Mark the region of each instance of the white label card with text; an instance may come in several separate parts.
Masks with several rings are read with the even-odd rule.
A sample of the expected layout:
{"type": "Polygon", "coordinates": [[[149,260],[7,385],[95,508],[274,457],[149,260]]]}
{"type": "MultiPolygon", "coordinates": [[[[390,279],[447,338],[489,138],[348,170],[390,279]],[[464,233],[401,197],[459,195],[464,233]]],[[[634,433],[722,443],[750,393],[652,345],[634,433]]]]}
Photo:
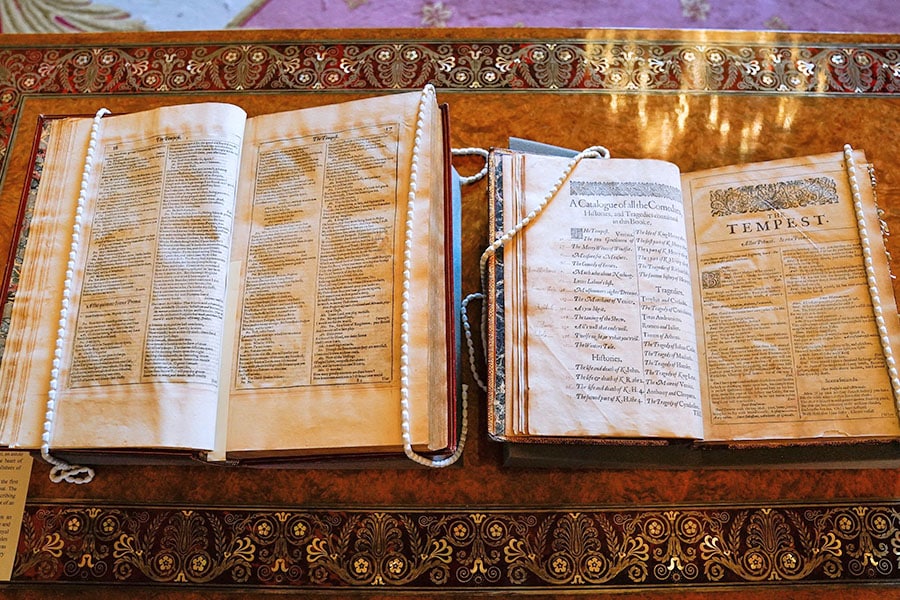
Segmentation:
{"type": "Polygon", "coordinates": [[[26,452],[0,452],[0,581],[9,581],[11,578],[22,521],[30,476],[32,463],[32,457],[26,452]]]}

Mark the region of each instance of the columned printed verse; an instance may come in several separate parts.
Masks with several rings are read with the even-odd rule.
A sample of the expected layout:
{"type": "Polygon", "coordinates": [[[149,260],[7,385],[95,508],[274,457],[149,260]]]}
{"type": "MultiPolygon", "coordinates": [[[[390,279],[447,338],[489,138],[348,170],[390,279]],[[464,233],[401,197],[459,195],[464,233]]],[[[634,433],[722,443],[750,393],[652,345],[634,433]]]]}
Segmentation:
{"type": "MultiPolygon", "coordinates": [[[[671,168],[658,174],[646,172],[638,161],[583,160],[562,191],[524,234],[520,253],[511,263],[522,262],[525,344],[529,368],[522,384],[527,389],[527,407],[520,423],[524,429],[548,435],[580,435],[601,430],[611,435],[639,435],[651,428],[661,436],[699,436],[700,406],[690,273],[683,223],[683,209],[677,171],[671,168]],[[557,232],[556,237],[545,236],[543,232],[557,232]]],[[[524,173],[526,196],[517,218],[521,218],[542,198],[538,168],[530,171],[527,156],[524,173]]],[[[555,177],[565,168],[565,161],[559,161],[555,177]]]]}
{"type": "MultiPolygon", "coordinates": [[[[707,433],[711,439],[737,439],[758,436],[759,427],[766,425],[770,437],[858,434],[877,431],[874,422],[896,423],[896,411],[872,304],[857,220],[843,162],[833,158],[811,171],[802,161],[782,163],[769,168],[723,169],[685,175],[684,189],[694,203],[688,230],[694,242],[690,247],[699,277],[696,295],[698,322],[703,331],[700,341],[707,433]]],[[[872,259],[884,261],[884,255],[872,259]]]]}
{"type": "Polygon", "coordinates": [[[240,148],[238,140],[193,138],[176,135],[106,146],[99,176],[99,189],[88,239],[80,306],[75,325],[75,342],[68,384],[72,387],[178,381],[216,384],[218,379],[225,291],[234,204],[237,159],[240,148]]]}
{"type": "Polygon", "coordinates": [[[340,383],[376,383],[392,381],[394,310],[394,248],[398,231],[395,199],[398,127],[389,125],[317,135],[262,145],[259,152],[239,339],[237,384],[238,388],[285,387],[340,383]]]}

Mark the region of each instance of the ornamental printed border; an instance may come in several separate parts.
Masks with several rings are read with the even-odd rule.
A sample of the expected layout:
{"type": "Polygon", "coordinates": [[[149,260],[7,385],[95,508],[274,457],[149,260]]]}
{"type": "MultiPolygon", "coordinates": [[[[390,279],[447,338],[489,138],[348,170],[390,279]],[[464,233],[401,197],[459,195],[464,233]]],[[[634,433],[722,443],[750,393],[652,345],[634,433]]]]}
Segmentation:
{"type": "Polygon", "coordinates": [[[710,213],[713,217],[722,217],[732,215],[791,209],[800,207],[838,203],[837,183],[832,177],[812,177],[797,180],[781,181],[770,183],[738,186],[711,190],[709,195],[710,213]]]}
{"type": "Polygon", "coordinates": [[[674,585],[707,586],[783,582],[900,583],[900,502],[803,506],[677,507],[651,509],[502,510],[492,509],[388,509],[370,510],[210,508],[27,504],[12,581],[132,584],[178,584],[235,587],[345,589],[514,589],[592,590],[640,586],[659,589],[674,585]]]}

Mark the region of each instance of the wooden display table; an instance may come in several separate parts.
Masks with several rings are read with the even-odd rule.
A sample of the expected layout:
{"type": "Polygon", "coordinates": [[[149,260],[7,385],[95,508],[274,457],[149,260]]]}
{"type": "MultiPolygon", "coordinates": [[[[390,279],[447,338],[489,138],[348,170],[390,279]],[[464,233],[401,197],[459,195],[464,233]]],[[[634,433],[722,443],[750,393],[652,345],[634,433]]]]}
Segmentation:
{"type": "MultiPolygon", "coordinates": [[[[534,469],[502,467],[502,447],[487,439],[483,396],[466,372],[470,390],[469,441],[461,464],[444,470],[401,469],[319,470],[219,468],[202,465],[102,466],[89,486],[52,485],[46,464],[35,461],[13,580],[0,594],[12,598],[62,596],[150,598],[180,592],[188,596],[318,588],[388,597],[400,590],[468,597],[475,592],[658,591],[668,597],[716,590],[746,597],[772,594],[771,584],[797,583],[791,597],[880,597],[900,576],[900,467],[886,464],[871,468],[641,468],[534,469]]],[[[889,226],[900,231],[900,37],[884,36],[658,31],[431,30],[425,31],[236,31],[205,33],[16,37],[0,39],[0,135],[4,177],[0,207],[0,243],[11,243],[14,209],[25,183],[29,153],[39,114],[91,114],[102,105],[117,113],[158,105],[217,99],[238,103],[251,115],[436,84],[439,99],[450,104],[453,147],[506,146],[511,135],[579,149],[602,143],[616,156],[667,158],[687,171],[719,165],[837,151],[846,143],[865,150],[879,172],[878,194],[889,226]]],[[[479,290],[478,261],[488,233],[484,182],[463,189],[463,292],[479,290]]],[[[900,255],[897,237],[887,240],[894,257],[900,255]]],[[[458,160],[461,171],[478,169],[473,162],[458,160]]]]}

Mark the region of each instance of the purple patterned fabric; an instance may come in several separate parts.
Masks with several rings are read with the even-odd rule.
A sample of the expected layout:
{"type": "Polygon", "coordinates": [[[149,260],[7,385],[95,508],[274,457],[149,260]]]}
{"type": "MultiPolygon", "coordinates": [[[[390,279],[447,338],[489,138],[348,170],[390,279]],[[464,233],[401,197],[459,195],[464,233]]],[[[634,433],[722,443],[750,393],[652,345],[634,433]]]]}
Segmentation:
{"type": "Polygon", "coordinates": [[[378,0],[267,0],[239,25],[248,28],[350,28],[373,27],[483,27],[672,28],[776,30],[900,33],[900,13],[895,0],[875,0],[849,3],[836,0],[554,0],[543,2],[513,2],[507,0],[378,0]]]}

